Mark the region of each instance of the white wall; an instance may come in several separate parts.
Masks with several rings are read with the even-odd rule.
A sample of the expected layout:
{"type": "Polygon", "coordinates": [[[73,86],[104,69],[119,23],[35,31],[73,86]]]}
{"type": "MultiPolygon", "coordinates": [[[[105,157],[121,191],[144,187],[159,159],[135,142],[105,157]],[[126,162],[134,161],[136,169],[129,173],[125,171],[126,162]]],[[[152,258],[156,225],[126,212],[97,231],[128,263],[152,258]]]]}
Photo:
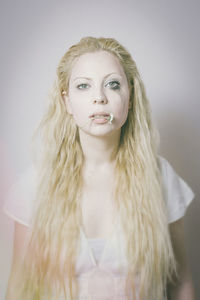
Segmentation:
{"type": "MultiPolygon", "coordinates": [[[[3,204],[3,197],[8,186],[30,162],[29,142],[33,131],[42,114],[45,99],[53,81],[57,63],[68,47],[77,42],[84,36],[103,36],[116,38],[129,50],[136,61],[145,84],[148,96],[152,105],[153,114],[161,135],[161,153],[169,160],[176,170],[190,185],[196,194],[196,198],[187,212],[185,225],[188,254],[197,293],[200,299],[199,279],[200,275],[199,257],[200,247],[199,234],[198,230],[200,223],[199,218],[200,206],[198,201],[200,193],[199,181],[200,175],[200,143],[199,130],[200,126],[199,115],[200,110],[199,93],[200,65],[199,61],[200,45],[199,40],[200,32],[200,2],[193,0],[189,1],[183,0],[124,0],[96,1],[38,0],[30,1],[24,0],[16,1],[8,0],[0,3],[1,49],[0,65],[1,79],[0,141],[1,151],[1,208],[3,204]]],[[[11,262],[13,222],[0,212],[0,265],[0,299],[4,299],[4,295],[11,262]]]]}

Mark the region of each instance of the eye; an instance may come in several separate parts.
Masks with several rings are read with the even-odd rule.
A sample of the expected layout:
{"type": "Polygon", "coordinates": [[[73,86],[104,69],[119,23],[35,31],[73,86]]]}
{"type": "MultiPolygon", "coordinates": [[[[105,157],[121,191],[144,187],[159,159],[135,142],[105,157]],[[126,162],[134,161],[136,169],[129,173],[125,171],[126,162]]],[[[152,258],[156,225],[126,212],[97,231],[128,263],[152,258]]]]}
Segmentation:
{"type": "Polygon", "coordinates": [[[111,81],[106,84],[107,87],[108,85],[111,89],[115,90],[119,90],[120,88],[120,83],[119,82],[115,80],[116,81],[111,81]]]}
{"type": "Polygon", "coordinates": [[[88,89],[89,87],[89,85],[85,83],[84,83],[77,85],[77,88],[81,90],[88,89]]]}

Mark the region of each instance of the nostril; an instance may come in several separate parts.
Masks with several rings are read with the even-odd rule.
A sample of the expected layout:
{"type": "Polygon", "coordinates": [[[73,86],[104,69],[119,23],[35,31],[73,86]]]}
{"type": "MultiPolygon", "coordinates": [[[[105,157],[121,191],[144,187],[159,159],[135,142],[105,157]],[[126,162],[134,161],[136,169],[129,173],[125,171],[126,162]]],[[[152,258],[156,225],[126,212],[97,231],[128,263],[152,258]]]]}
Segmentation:
{"type": "Polygon", "coordinates": [[[105,98],[98,98],[100,99],[97,98],[93,100],[93,101],[94,104],[98,103],[103,104],[107,102],[107,99],[105,98]]]}

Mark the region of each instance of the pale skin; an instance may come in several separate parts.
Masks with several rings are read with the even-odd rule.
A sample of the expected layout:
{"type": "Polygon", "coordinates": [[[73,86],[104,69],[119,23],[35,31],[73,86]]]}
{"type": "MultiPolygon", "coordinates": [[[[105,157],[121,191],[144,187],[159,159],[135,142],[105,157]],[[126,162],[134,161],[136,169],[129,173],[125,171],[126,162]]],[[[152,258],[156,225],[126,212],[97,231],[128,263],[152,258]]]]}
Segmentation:
{"type": "Polygon", "coordinates": [[[85,184],[84,189],[82,208],[85,231],[88,238],[97,237],[107,237],[111,233],[114,216],[114,211],[111,194],[112,182],[114,169],[115,157],[118,147],[120,136],[121,126],[125,123],[130,105],[129,101],[130,95],[127,79],[122,67],[114,56],[106,52],[100,52],[86,54],[80,57],[75,64],[72,71],[69,84],[69,91],[68,96],[64,95],[64,99],[67,111],[73,116],[79,128],[80,140],[85,159],[85,164],[83,170],[83,175],[85,184]],[[112,123],[97,124],[88,117],[97,111],[100,112],[104,111],[113,113],[114,119],[112,123]]]}
{"type": "MultiPolygon", "coordinates": [[[[79,128],[80,139],[81,145],[85,159],[85,163],[83,167],[84,191],[82,201],[82,206],[83,224],[86,236],[89,238],[94,238],[98,237],[105,238],[109,236],[113,228],[113,222],[115,214],[112,196],[112,179],[114,176],[115,156],[117,152],[120,136],[121,128],[126,120],[128,112],[131,107],[129,100],[130,96],[129,89],[126,76],[121,65],[117,59],[109,53],[101,51],[102,52],[89,53],[82,56],[77,60],[72,70],[69,85],[69,93],[62,96],[65,103],[67,112],[73,116],[79,128]],[[112,124],[108,122],[102,123],[97,123],[89,118],[90,114],[101,111],[112,112],[114,116],[112,124]]],[[[169,300],[195,300],[192,282],[187,260],[185,248],[183,224],[183,218],[169,225],[172,242],[177,260],[180,265],[180,281],[173,287],[169,285],[169,300]]],[[[15,222],[14,244],[12,268],[8,286],[6,300],[14,300],[16,296],[12,295],[13,277],[23,257],[25,241],[28,233],[28,228],[21,224],[15,222]]]]}

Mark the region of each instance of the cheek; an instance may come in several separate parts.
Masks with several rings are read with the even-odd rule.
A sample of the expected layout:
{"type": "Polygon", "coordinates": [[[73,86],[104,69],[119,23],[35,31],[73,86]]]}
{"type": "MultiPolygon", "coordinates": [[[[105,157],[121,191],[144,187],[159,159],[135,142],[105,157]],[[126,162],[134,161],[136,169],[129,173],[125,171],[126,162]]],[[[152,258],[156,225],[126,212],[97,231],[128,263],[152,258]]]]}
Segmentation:
{"type": "Polygon", "coordinates": [[[85,101],[84,101],[83,97],[81,97],[75,93],[71,93],[70,95],[69,93],[70,104],[72,111],[72,112],[74,115],[79,114],[84,110],[85,104],[84,106],[85,101]]]}
{"type": "Polygon", "coordinates": [[[86,107],[85,106],[80,104],[80,103],[73,102],[72,107],[72,113],[75,119],[83,119],[87,111],[86,107]]]}
{"type": "Polygon", "coordinates": [[[78,127],[81,127],[86,125],[89,120],[89,108],[87,104],[87,101],[83,101],[85,100],[82,95],[80,98],[80,95],[71,95],[70,99],[72,115],[74,120],[78,127]]]}
{"type": "Polygon", "coordinates": [[[119,102],[118,101],[118,105],[116,105],[116,111],[117,115],[121,116],[126,115],[127,115],[128,111],[128,102],[127,98],[121,98],[119,102]]]}
{"type": "Polygon", "coordinates": [[[115,119],[117,123],[120,127],[124,124],[127,118],[129,110],[128,107],[128,102],[127,98],[120,99],[120,102],[114,107],[113,111],[115,119]]]}

